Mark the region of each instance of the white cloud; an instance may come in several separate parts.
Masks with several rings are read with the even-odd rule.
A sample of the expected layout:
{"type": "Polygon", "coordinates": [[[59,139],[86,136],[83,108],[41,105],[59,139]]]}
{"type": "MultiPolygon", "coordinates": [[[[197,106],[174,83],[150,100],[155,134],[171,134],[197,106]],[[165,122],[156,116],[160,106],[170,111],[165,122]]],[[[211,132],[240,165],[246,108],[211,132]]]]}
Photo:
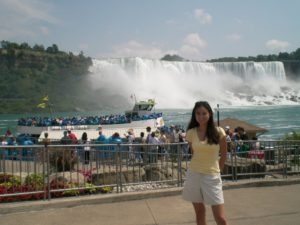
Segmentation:
{"type": "Polygon", "coordinates": [[[200,52],[198,48],[188,45],[184,45],[180,48],[179,53],[179,55],[185,58],[190,59],[195,59],[200,56],[200,52]]]}
{"type": "Polygon", "coordinates": [[[191,33],[187,35],[184,39],[184,41],[183,39],[184,44],[197,47],[199,48],[203,48],[206,47],[207,43],[206,45],[205,39],[204,41],[197,33],[191,33]]]}
{"type": "Polygon", "coordinates": [[[197,9],[195,10],[194,11],[194,16],[200,23],[205,24],[210,24],[212,21],[212,16],[208,13],[206,13],[204,9],[197,9]]]}
{"type": "Polygon", "coordinates": [[[183,44],[180,49],[179,51],[179,55],[187,59],[195,59],[195,60],[199,59],[201,55],[201,51],[199,51],[207,46],[207,45],[206,41],[199,36],[199,34],[195,33],[189,33],[183,40],[183,44]]]}
{"type": "Polygon", "coordinates": [[[286,51],[287,49],[290,45],[290,43],[285,41],[283,41],[272,39],[273,40],[268,40],[266,43],[266,47],[271,50],[274,51],[286,51]]]}
{"type": "Polygon", "coordinates": [[[48,11],[51,7],[50,5],[40,1],[34,0],[3,0],[0,2],[1,8],[3,8],[8,12],[14,14],[14,16],[22,16],[24,20],[25,19],[31,19],[42,20],[51,23],[55,23],[59,20],[50,15],[48,11]]]}
{"type": "Polygon", "coordinates": [[[230,34],[226,36],[226,40],[227,39],[230,41],[236,42],[241,40],[242,36],[240,34],[232,33],[234,34],[230,34]]]}
{"type": "Polygon", "coordinates": [[[120,45],[116,46],[113,47],[114,51],[111,56],[114,57],[137,57],[152,58],[156,59],[157,58],[161,58],[164,54],[164,52],[160,49],[154,46],[148,46],[138,42],[139,41],[132,40],[130,41],[120,45]]]}
{"type": "Polygon", "coordinates": [[[0,0],[0,21],[5,21],[0,24],[0,39],[7,39],[15,37],[29,36],[33,36],[41,34],[46,35],[50,32],[43,23],[58,23],[59,21],[49,13],[52,9],[52,5],[47,2],[35,0],[0,0]]]}

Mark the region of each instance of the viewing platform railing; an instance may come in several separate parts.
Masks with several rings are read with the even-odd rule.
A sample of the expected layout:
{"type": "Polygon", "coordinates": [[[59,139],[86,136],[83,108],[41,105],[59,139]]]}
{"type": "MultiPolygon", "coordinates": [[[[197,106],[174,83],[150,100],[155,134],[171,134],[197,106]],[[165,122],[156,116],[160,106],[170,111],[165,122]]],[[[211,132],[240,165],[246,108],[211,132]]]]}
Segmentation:
{"type": "MultiPolygon", "coordinates": [[[[162,145],[136,144],[110,144],[102,145],[98,144],[80,145],[56,145],[8,146],[0,146],[0,202],[4,202],[35,199],[49,199],[58,197],[111,192],[117,193],[129,191],[138,191],[183,186],[186,174],[191,158],[187,143],[161,144],[162,145]]],[[[300,141],[245,141],[241,142],[228,142],[228,149],[227,158],[221,178],[226,182],[235,182],[241,179],[258,178],[262,179],[271,178],[283,178],[300,173],[300,141]]]]}

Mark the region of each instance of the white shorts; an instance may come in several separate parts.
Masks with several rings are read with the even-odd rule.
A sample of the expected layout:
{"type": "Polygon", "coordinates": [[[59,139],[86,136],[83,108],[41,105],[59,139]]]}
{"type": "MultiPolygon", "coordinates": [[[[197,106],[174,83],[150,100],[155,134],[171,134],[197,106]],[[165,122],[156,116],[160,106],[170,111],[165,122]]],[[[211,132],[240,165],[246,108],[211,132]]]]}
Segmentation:
{"type": "Polygon", "coordinates": [[[192,202],[197,203],[201,203],[209,205],[219,205],[224,203],[224,200],[222,186],[222,181],[220,175],[220,174],[215,175],[211,175],[203,174],[195,172],[188,170],[187,173],[186,180],[184,184],[183,193],[183,199],[192,202]]]}

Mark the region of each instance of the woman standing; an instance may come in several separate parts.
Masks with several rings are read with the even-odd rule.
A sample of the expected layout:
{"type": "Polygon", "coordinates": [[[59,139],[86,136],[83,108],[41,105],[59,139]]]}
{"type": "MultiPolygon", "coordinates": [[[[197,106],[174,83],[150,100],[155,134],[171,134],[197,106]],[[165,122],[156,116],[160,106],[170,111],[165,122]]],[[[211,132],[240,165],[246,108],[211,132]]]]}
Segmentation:
{"type": "Polygon", "coordinates": [[[87,145],[83,147],[84,151],[84,158],[85,164],[89,164],[90,158],[90,148],[87,134],[85,131],[82,135],[81,140],[81,144],[85,145],[87,145]]]}
{"type": "Polygon", "coordinates": [[[188,128],[186,139],[192,152],[192,157],[185,184],[183,191],[183,198],[188,201],[192,202],[196,215],[197,225],[206,225],[205,212],[205,205],[211,205],[214,218],[218,225],[226,225],[227,223],[224,210],[224,201],[222,187],[222,182],[220,173],[223,169],[226,158],[227,149],[225,131],[221,128],[215,126],[213,119],[213,112],[209,104],[203,100],[199,102],[196,102],[192,112],[192,116],[188,128]]]}

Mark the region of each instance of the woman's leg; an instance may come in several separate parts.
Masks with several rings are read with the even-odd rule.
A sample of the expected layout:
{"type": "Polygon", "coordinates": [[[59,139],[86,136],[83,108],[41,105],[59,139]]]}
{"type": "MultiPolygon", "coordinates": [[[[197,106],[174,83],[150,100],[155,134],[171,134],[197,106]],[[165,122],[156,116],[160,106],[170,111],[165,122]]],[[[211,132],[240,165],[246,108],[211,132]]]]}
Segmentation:
{"type": "Polygon", "coordinates": [[[205,205],[202,203],[193,203],[194,208],[196,215],[196,219],[197,225],[206,225],[205,214],[205,205]]]}
{"type": "Polygon", "coordinates": [[[89,164],[89,151],[84,151],[85,157],[85,164],[89,164]]]}
{"type": "Polygon", "coordinates": [[[227,221],[225,217],[225,215],[224,204],[219,204],[221,205],[213,205],[212,208],[213,215],[215,220],[217,224],[218,225],[227,225],[227,221]]]}

